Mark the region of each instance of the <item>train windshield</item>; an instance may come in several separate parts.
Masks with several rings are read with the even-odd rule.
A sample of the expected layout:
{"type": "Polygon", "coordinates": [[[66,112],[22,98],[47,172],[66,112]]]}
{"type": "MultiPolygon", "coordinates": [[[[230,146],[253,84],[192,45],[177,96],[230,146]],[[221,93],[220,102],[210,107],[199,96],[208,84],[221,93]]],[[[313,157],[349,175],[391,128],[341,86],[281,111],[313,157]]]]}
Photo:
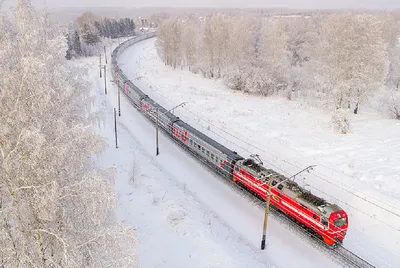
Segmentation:
{"type": "Polygon", "coordinates": [[[347,222],[347,221],[346,217],[342,217],[344,218],[336,219],[334,222],[335,227],[340,227],[346,224],[347,222]]]}

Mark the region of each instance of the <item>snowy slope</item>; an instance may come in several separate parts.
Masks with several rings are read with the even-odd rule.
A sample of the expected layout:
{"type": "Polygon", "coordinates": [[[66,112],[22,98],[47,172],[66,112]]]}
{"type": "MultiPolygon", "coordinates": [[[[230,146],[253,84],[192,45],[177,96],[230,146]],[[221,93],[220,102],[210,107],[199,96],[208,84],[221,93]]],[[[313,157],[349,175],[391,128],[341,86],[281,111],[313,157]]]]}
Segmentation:
{"type": "Polygon", "coordinates": [[[97,59],[93,58],[80,62],[88,66],[96,98],[96,108],[106,110],[106,122],[97,131],[108,140],[109,147],[98,161],[105,168],[115,168],[117,173],[116,184],[119,197],[118,215],[125,223],[136,227],[139,241],[137,249],[140,267],[322,267],[341,267],[322,252],[309,244],[272,216],[269,221],[267,250],[263,251],[259,249],[262,231],[263,211],[214,174],[208,171],[195,160],[191,158],[164,135],[160,135],[160,155],[155,157],[154,134],[154,126],[136,111],[123,96],[122,101],[122,116],[118,118],[118,136],[119,148],[115,149],[113,126],[113,109],[117,104],[116,88],[108,81],[108,95],[104,95],[103,79],[98,78],[97,59]]]}
{"type": "Polygon", "coordinates": [[[292,175],[309,165],[317,164],[315,171],[309,174],[303,174],[297,182],[307,185],[314,193],[340,205],[350,214],[350,228],[345,242],[345,246],[381,267],[396,267],[395,263],[400,263],[400,197],[400,124],[395,121],[383,119],[371,111],[352,118],[352,133],[348,135],[338,135],[329,128],[330,115],[295,102],[291,102],[277,98],[263,98],[233,92],[225,87],[221,81],[212,81],[184,70],[174,70],[161,62],[156,53],[154,46],[154,39],[140,43],[128,49],[121,56],[119,61],[124,72],[151,97],[166,107],[171,107],[183,101],[189,101],[188,107],[175,110],[175,114],[213,138],[246,157],[252,153],[258,153],[266,165],[286,175],[292,175]]]}

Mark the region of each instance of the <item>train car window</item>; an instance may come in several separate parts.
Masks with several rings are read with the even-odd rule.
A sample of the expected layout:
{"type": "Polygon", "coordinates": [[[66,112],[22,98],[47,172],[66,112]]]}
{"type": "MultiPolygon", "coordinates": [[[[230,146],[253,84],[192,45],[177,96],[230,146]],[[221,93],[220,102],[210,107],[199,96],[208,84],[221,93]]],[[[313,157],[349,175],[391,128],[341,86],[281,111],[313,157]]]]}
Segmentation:
{"type": "Polygon", "coordinates": [[[207,157],[211,156],[210,155],[210,153],[208,149],[206,155],[207,153],[207,157]]]}
{"type": "Polygon", "coordinates": [[[316,219],[317,218],[316,214],[313,214],[313,218],[316,219]]]}
{"type": "Polygon", "coordinates": [[[277,188],[280,190],[284,189],[283,188],[283,185],[281,183],[277,188]]]}
{"type": "Polygon", "coordinates": [[[201,146],[199,144],[198,146],[198,150],[200,151],[201,150],[201,146]]]}
{"type": "Polygon", "coordinates": [[[214,154],[211,154],[211,159],[214,159],[214,154]]]}
{"type": "Polygon", "coordinates": [[[275,186],[277,183],[274,179],[272,182],[272,186],[275,186]]]}
{"type": "Polygon", "coordinates": [[[194,145],[196,148],[197,145],[195,141],[194,140],[194,145]]]}
{"type": "Polygon", "coordinates": [[[326,226],[328,226],[328,220],[326,218],[322,217],[321,218],[321,223],[326,226]]]}
{"type": "Polygon", "coordinates": [[[218,157],[216,155],[216,163],[218,163],[218,157]]]}
{"type": "Polygon", "coordinates": [[[236,166],[235,169],[236,173],[237,172],[239,171],[239,167],[236,166]]]}
{"type": "Polygon", "coordinates": [[[190,144],[193,145],[193,142],[190,138],[190,144]]]}
{"type": "Polygon", "coordinates": [[[281,197],[282,197],[282,194],[278,193],[278,196],[281,197]]]}
{"type": "Polygon", "coordinates": [[[202,153],[205,153],[205,150],[203,146],[202,149],[202,153]]]}

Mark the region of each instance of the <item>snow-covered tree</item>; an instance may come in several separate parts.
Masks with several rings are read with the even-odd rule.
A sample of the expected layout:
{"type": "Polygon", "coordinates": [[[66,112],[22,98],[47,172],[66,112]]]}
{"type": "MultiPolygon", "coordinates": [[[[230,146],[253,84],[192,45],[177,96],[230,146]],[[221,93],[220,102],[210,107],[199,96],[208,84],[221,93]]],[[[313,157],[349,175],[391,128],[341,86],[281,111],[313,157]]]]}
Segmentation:
{"type": "Polygon", "coordinates": [[[181,49],[183,65],[188,66],[190,71],[197,72],[197,66],[196,68],[197,61],[198,45],[200,37],[200,27],[199,22],[195,20],[196,19],[191,17],[185,21],[182,27],[181,42],[181,49]]]}
{"type": "Polygon", "coordinates": [[[256,51],[255,37],[256,39],[255,31],[258,30],[258,25],[256,20],[246,15],[243,15],[230,19],[229,30],[230,34],[229,35],[227,65],[223,73],[226,82],[232,89],[239,90],[248,91],[247,86],[247,79],[252,71],[253,67],[257,61],[255,49],[256,51]]]}
{"type": "Polygon", "coordinates": [[[256,75],[253,79],[252,83],[254,84],[252,91],[257,91],[264,95],[271,95],[281,90],[286,88],[287,84],[286,74],[286,70],[289,64],[288,59],[287,42],[288,38],[283,28],[283,23],[279,20],[265,20],[262,28],[261,35],[260,58],[259,56],[260,66],[262,69],[261,75],[256,75]]]}
{"type": "Polygon", "coordinates": [[[85,44],[89,45],[93,45],[98,43],[100,40],[98,30],[88,24],[85,23],[83,26],[82,31],[82,40],[85,44]]]}
{"type": "Polygon", "coordinates": [[[222,70],[227,67],[227,60],[229,56],[228,48],[229,44],[229,22],[225,15],[221,14],[217,14],[207,19],[204,25],[203,33],[203,37],[200,43],[200,47],[199,56],[200,60],[199,64],[201,71],[205,77],[214,78],[222,78],[222,70]]]}
{"type": "Polygon", "coordinates": [[[345,110],[341,108],[334,111],[333,115],[332,113],[331,123],[334,130],[337,131],[342,134],[346,134],[349,132],[350,128],[350,122],[348,118],[347,114],[345,110]]]}
{"type": "Polygon", "coordinates": [[[382,38],[382,28],[380,23],[374,16],[363,14],[342,13],[329,15],[322,22],[321,33],[321,38],[316,47],[313,56],[315,61],[312,62],[317,79],[323,92],[331,97],[330,99],[338,109],[344,107],[350,108],[353,107],[354,113],[358,113],[359,104],[366,100],[370,93],[379,88],[382,84],[386,74],[388,63],[385,44],[382,38]]]}
{"type": "Polygon", "coordinates": [[[174,66],[181,64],[186,65],[194,72],[200,71],[205,77],[218,79],[222,77],[230,88],[265,95],[277,94],[292,99],[294,95],[321,100],[328,109],[352,108],[354,113],[358,113],[360,104],[382,85],[388,69],[388,53],[391,59],[391,75],[396,73],[396,66],[400,66],[400,61],[396,60],[396,53],[399,47],[394,45],[398,30],[392,19],[381,16],[379,20],[376,16],[358,13],[329,13],[317,12],[310,17],[295,18],[251,17],[244,15],[230,15],[218,14],[203,18],[197,17],[197,23],[189,20],[178,18],[164,20],[159,28],[157,45],[160,55],[167,64],[174,66]],[[383,26],[380,20],[386,20],[383,26]],[[182,25],[178,30],[175,25],[182,25]],[[176,38],[180,34],[180,39],[176,38]]]}
{"type": "Polygon", "coordinates": [[[165,64],[175,67],[174,68],[181,64],[181,39],[182,29],[183,25],[181,20],[173,18],[169,18],[164,21],[160,24],[158,31],[158,37],[156,45],[159,53],[164,60],[165,64]]]}
{"type": "Polygon", "coordinates": [[[106,143],[96,135],[92,129],[90,107],[92,99],[90,95],[90,85],[84,81],[85,70],[77,69],[66,62],[65,55],[67,48],[66,40],[61,27],[47,15],[41,15],[34,10],[28,0],[18,0],[15,12],[15,25],[2,14],[0,22],[0,69],[1,77],[0,100],[0,236],[0,267],[135,267],[135,238],[132,230],[118,225],[115,216],[116,198],[113,186],[114,175],[111,171],[98,169],[95,164],[96,156],[101,153],[106,143]]]}

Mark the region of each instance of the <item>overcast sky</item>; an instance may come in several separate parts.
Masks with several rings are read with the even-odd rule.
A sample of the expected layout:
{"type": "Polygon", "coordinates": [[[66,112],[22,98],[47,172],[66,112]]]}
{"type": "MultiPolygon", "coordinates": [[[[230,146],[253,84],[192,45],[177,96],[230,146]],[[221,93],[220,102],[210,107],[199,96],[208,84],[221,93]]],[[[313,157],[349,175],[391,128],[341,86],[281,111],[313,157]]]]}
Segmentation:
{"type": "MultiPolygon", "coordinates": [[[[89,7],[93,6],[108,7],[164,7],[241,7],[280,7],[312,9],[339,8],[370,8],[387,9],[400,8],[400,0],[140,0],[142,1],[136,0],[32,0],[33,4],[38,7],[43,7],[46,1],[48,8],[59,7],[89,7]]],[[[15,5],[16,0],[5,0],[6,6],[15,5]]]]}

